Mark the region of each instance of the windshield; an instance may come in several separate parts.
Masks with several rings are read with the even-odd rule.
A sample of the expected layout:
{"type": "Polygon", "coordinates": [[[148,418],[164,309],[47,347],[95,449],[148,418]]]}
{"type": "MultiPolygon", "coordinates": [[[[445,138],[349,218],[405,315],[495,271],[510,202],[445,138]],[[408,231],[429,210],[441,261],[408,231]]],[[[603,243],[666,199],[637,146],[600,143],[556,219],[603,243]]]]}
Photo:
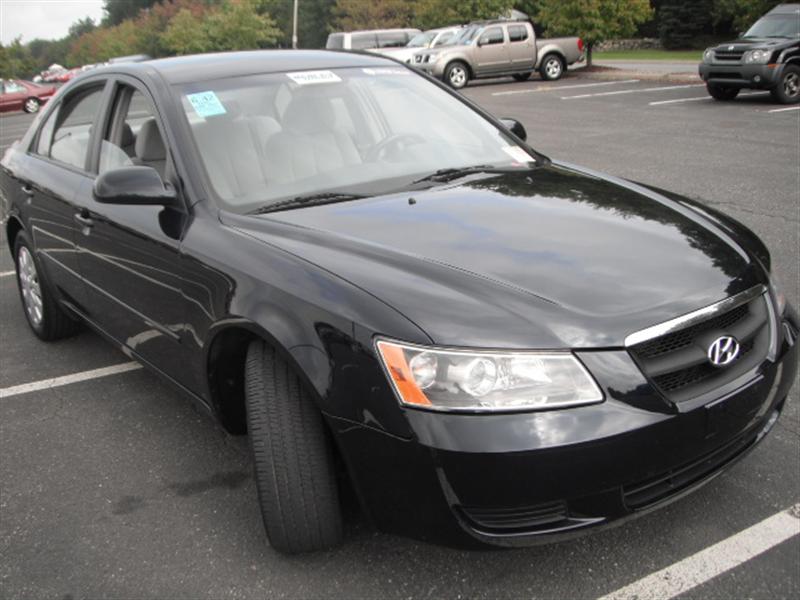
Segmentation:
{"type": "Polygon", "coordinates": [[[476,38],[478,33],[482,30],[482,26],[468,26],[454,39],[451,45],[467,45],[476,38]]]}
{"type": "Polygon", "coordinates": [[[455,97],[405,67],[354,68],[246,76],[185,85],[176,89],[212,188],[227,209],[245,213],[300,196],[326,194],[370,196],[400,190],[440,170],[482,166],[528,169],[536,159],[500,130],[455,97]]]}
{"type": "Polygon", "coordinates": [[[748,38],[771,38],[775,37],[786,38],[795,38],[800,37],[800,15],[776,15],[766,16],[758,20],[746,33],[743,37],[748,38]]]}
{"type": "Polygon", "coordinates": [[[426,32],[415,35],[408,43],[407,47],[421,48],[422,47],[429,47],[436,35],[436,32],[426,32]]]}

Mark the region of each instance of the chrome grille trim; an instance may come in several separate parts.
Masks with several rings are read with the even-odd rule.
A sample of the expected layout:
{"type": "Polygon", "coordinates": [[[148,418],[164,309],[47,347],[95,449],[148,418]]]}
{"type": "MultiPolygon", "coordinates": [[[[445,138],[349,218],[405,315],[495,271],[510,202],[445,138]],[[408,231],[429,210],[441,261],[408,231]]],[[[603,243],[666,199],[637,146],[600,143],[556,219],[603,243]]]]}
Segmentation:
{"type": "MultiPolygon", "coordinates": [[[[660,324],[655,325],[631,334],[625,338],[624,343],[626,348],[636,345],[691,326],[702,322],[722,313],[726,312],[766,294],[767,290],[766,286],[761,284],[716,303],[660,324]]],[[[771,306],[771,302],[767,301],[768,310],[771,306]]]]}

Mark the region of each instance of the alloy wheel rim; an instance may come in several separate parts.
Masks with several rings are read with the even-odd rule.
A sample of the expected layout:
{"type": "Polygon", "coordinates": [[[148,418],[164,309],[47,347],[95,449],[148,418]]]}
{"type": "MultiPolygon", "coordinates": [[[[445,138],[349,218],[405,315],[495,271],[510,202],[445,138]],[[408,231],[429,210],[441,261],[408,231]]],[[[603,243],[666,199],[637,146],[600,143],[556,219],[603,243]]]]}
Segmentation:
{"type": "Polygon", "coordinates": [[[29,99],[26,103],[26,109],[30,112],[36,112],[38,109],[39,104],[38,103],[35,99],[29,99]]]}
{"type": "Polygon", "coordinates": [[[27,248],[24,246],[20,248],[18,256],[18,270],[20,287],[26,312],[32,324],[37,327],[41,324],[43,317],[43,306],[40,283],[35,264],[32,256],[27,248]]]}
{"type": "Polygon", "coordinates": [[[795,73],[789,73],[784,80],[784,90],[787,96],[793,97],[797,96],[800,92],[800,76],[795,73]]]}
{"type": "Polygon", "coordinates": [[[554,77],[558,76],[561,72],[561,63],[556,59],[552,59],[547,62],[546,71],[549,77],[554,77]]]}
{"type": "Polygon", "coordinates": [[[456,67],[451,70],[450,79],[451,83],[457,86],[460,86],[464,85],[466,78],[466,74],[463,68],[460,67],[456,67]]]}

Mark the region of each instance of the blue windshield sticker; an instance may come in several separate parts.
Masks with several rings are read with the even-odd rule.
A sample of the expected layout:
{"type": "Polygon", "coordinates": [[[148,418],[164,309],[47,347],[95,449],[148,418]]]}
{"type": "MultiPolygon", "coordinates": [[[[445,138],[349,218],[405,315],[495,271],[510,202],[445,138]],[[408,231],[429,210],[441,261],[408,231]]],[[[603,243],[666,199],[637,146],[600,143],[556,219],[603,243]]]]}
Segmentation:
{"type": "Polygon", "coordinates": [[[226,114],[226,110],[216,95],[213,91],[206,91],[187,95],[187,98],[198,115],[202,117],[209,117],[226,114]]]}

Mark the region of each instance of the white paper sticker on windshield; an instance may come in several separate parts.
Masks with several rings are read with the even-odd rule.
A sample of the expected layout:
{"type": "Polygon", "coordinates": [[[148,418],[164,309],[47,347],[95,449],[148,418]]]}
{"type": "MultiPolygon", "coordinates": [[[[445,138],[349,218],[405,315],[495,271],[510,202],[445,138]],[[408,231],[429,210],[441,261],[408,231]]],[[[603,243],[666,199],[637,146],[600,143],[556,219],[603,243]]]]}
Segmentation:
{"type": "Polygon", "coordinates": [[[213,91],[206,91],[187,95],[187,98],[198,115],[202,117],[208,117],[226,114],[226,110],[216,95],[213,91]]]}
{"type": "Polygon", "coordinates": [[[402,68],[394,67],[384,67],[382,68],[363,68],[362,71],[369,75],[409,75],[410,71],[406,69],[402,68]]]}
{"type": "Polygon", "coordinates": [[[287,76],[299,85],[303,85],[340,82],[341,78],[330,70],[322,70],[320,71],[308,71],[292,73],[287,73],[287,76]]]}
{"type": "Polygon", "coordinates": [[[522,163],[533,162],[534,159],[526,152],[521,148],[517,146],[507,146],[502,148],[514,161],[522,163]]]}

